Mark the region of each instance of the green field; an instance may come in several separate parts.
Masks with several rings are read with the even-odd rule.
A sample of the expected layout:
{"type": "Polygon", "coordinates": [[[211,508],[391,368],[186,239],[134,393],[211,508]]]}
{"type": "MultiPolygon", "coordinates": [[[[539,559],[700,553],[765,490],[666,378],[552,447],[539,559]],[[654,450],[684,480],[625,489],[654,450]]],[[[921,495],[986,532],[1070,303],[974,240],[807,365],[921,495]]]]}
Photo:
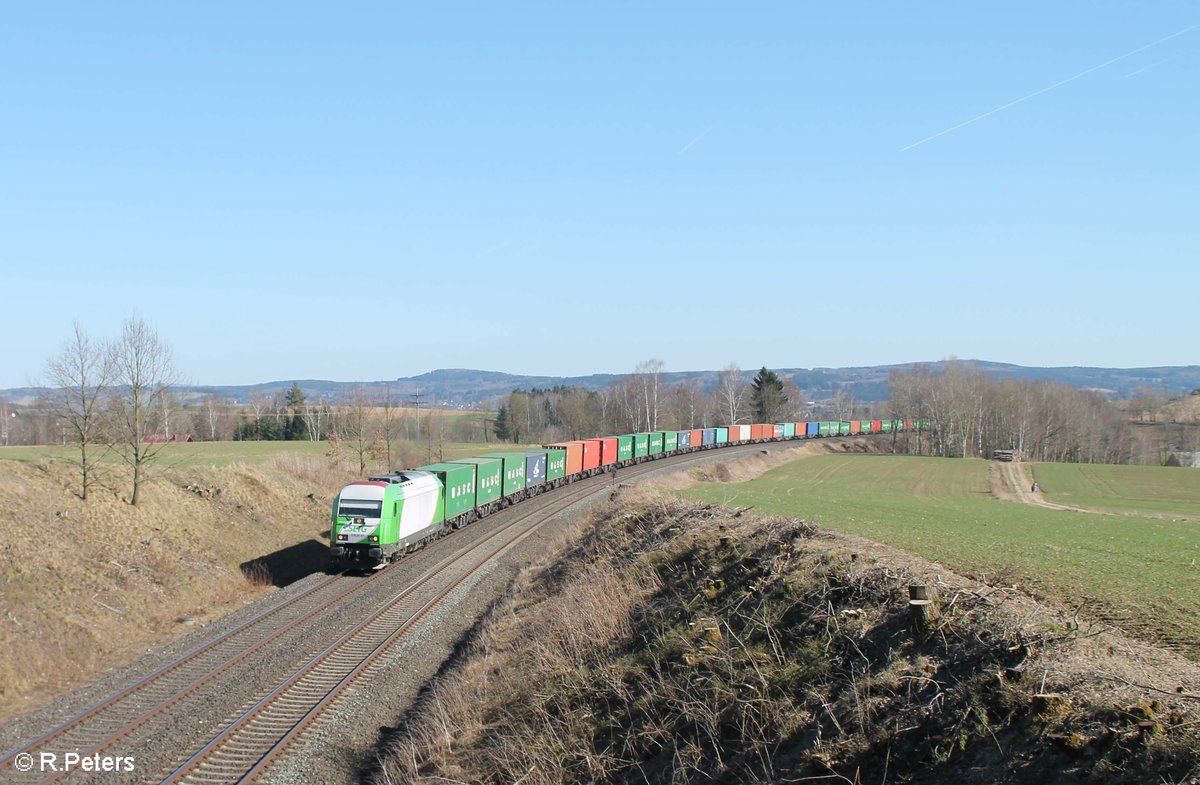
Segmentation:
{"type": "MultiPolygon", "coordinates": [[[[1175,487],[1176,475],[1165,481],[1157,473],[1182,472],[1177,469],[1154,469],[1139,483],[1140,474],[1118,475],[1131,485],[1110,484],[1106,495],[1090,490],[1089,501],[1104,498],[1132,514],[1119,516],[1058,511],[998,500],[990,496],[987,461],[859,455],[810,457],[782,466],[753,481],[737,484],[709,484],[684,492],[689,497],[812,521],[829,529],[855,534],[943,563],[955,571],[995,581],[1016,583],[1036,594],[1074,606],[1087,603],[1083,613],[1171,643],[1197,657],[1200,650],[1200,525],[1157,517],[1160,508],[1137,499],[1153,499],[1146,488],[1175,487]]],[[[1042,474],[1047,465],[1038,465],[1039,482],[1056,483],[1068,473],[1042,474]]],[[[1193,517],[1200,516],[1200,504],[1171,501],[1193,517]]]]}
{"type": "MultiPolygon", "coordinates": [[[[288,455],[316,459],[327,455],[331,448],[330,442],[292,441],[239,441],[235,442],[202,442],[165,444],[156,459],[157,463],[177,467],[196,465],[223,466],[238,463],[253,465],[272,460],[277,456],[288,455]]],[[[56,446],[0,447],[0,460],[12,460],[28,462],[51,460],[69,462],[77,459],[78,452],[70,447],[56,446]]],[[[500,450],[515,450],[534,449],[533,446],[491,443],[473,443],[445,442],[440,445],[444,461],[500,450]]],[[[432,459],[437,460],[438,443],[431,446],[426,442],[400,440],[392,444],[394,454],[409,454],[416,457],[416,465],[427,463],[432,448],[432,459]]],[[[344,445],[341,453],[349,461],[354,454],[344,445]]],[[[120,461],[115,454],[109,457],[113,462],[120,461]]],[[[381,471],[381,467],[369,471],[381,471]]]]}
{"type": "Polygon", "coordinates": [[[1055,503],[1122,514],[1196,521],[1200,521],[1200,472],[1194,469],[1088,464],[1066,464],[1040,463],[1033,466],[1033,475],[1046,499],[1055,503]]]}

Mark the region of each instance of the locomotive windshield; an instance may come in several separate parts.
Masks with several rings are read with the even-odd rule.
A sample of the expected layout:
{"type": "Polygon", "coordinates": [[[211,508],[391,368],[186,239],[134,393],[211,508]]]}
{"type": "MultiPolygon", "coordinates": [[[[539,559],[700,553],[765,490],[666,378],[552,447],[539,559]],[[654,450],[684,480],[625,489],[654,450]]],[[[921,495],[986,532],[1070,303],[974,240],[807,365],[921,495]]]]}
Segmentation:
{"type": "Polygon", "coordinates": [[[348,517],[377,518],[381,518],[382,501],[378,500],[365,500],[341,499],[339,503],[338,515],[348,517]]]}

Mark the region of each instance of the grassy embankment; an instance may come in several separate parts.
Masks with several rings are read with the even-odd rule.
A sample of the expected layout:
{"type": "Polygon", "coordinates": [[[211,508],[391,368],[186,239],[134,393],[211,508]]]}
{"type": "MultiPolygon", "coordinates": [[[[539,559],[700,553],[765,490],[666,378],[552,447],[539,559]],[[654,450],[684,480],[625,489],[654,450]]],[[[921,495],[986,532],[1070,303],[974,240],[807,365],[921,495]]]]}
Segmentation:
{"type": "Polygon", "coordinates": [[[1145,653],[1114,640],[1063,629],[1063,619],[1012,592],[965,583],[945,571],[936,632],[908,629],[906,584],[931,580],[930,566],[894,550],[865,557],[858,547],[793,520],[743,515],[675,497],[621,491],[621,508],[601,510],[592,533],[543,571],[530,570],[478,628],[460,656],[401,722],[372,780],[379,785],[448,783],[618,783],[917,782],[940,785],[1091,782],[1095,785],[1135,782],[1185,782],[1200,772],[1200,732],[1186,702],[1198,696],[1149,696],[1100,672],[1172,686],[1198,678],[1196,665],[1173,658],[1180,670],[1152,670],[1145,653]]]}
{"type": "MultiPolygon", "coordinates": [[[[323,567],[330,505],[341,485],[359,477],[357,462],[346,455],[328,456],[329,445],[302,441],[168,444],[150,469],[140,505],[129,506],[128,469],[111,460],[102,467],[106,487],[94,488],[87,503],[78,498],[78,477],[64,448],[8,448],[0,451],[0,718],[32,707],[61,690],[72,688],[270,590],[272,581],[323,567]],[[242,566],[257,560],[271,564],[273,575],[256,568],[245,575],[242,566]]],[[[488,451],[497,445],[445,444],[446,460],[488,451]]],[[[410,443],[397,446],[418,461],[425,462],[427,445],[410,443]]]]}
{"type": "Polygon", "coordinates": [[[1081,616],[1098,618],[1156,641],[1165,641],[1195,657],[1200,650],[1200,526],[1159,517],[1163,513],[1194,520],[1200,516],[1195,476],[1186,470],[1038,465],[1036,472],[1051,498],[1097,508],[1119,509],[1128,514],[1119,516],[1049,510],[995,499],[989,493],[989,463],[982,461],[855,455],[813,457],[777,468],[754,480],[735,484],[710,483],[684,492],[692,498],[808,520],[828,528],[894,546],[941,563],[958,572],[1019,585],[1037,596],[1083,607],[1081,616]],[[1071,488],[1087,487],[1088,493],[1069,498],[1071,488]],[[1111,478],[1107,484],[1090,482],[1093,476],[1111,478]]]}

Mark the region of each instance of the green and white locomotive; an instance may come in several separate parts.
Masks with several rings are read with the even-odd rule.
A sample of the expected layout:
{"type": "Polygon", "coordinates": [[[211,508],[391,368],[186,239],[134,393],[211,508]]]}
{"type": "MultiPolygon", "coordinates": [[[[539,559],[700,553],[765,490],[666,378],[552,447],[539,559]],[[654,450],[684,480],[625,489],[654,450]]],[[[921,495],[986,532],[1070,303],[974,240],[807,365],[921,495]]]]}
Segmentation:
{"type": "Polygon", "coordinates": [[[493,459],[471,459],[478,462],[443,463],[377,476],[345,486],[335,499],[332,512],[330,555],[334,565],[381,567],[405,553],[490,511],[500,496],[502,461],[493,459]]]}
{"type": "Polygon", "coordinates": [[[442,494],[440,484],[434,473],[419,471],[406,471],[354,482],[344,487],[335,499],[331,527],[331,555],[335,560],[380,565],[385,564],[410,547],[414,547],[437,535],[439,526],[435,521],[442,494]]]}

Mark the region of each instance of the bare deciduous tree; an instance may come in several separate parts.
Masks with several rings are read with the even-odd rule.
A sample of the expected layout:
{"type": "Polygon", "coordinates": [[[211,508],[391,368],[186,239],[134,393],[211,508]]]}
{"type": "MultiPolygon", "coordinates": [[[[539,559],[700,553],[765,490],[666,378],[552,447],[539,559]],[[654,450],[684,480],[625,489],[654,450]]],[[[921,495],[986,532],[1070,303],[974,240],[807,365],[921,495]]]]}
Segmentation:
{"type": "Polygon", "coordinates": [[[350,403],[337,411],[335,428],[339,443],[357,457],[359,474],[365,474],[369,459],[379,442],[379,425],[374,411],[361,387],[355,387],[350,396],[350,403]]]}
{"type": "Polygon", "coordinates": [[[743,373],[736,363],[730,363],[719,372],[717,384],[714,392],[718,404],[721,417],[729,424],[740,424],[747,418],[746,405],[748,386],[743,373]]]}
{"type": "Polygon", "coordinates": [[[665,368],[665,363],[659,359],[651,359],[639,363],[635,368],[633,376],[640,391],[645,417],[643,421],[647,430],[652,431],[657,430],[658,424],[661,376],[665,368]]]}
{"type": "Polygon", "coordinates": [[[395,416],[396,410],[390,383],[386,383],[382,405],[382,417],[381,430],[386,450],[386,461],[385,466],[390,472],[393,466],[392,458],[393,458],[392,444],[396,436],[397,420],[395,416]]]}
{"type": "Polygon", "coordinates": [[[103,411],[102,405],[113,375],[113,366],[108,348],[102,343],[94,343],[87,337],[78,321],[75,321],[73,336],[47,364],[47,376],[54,388],[49,395],[51,409],[60,420],[70,441],[78,451],[76,463],[80,473],[80,486],[78,494],[82,500],[87,500],[91,488],[96,484],[98,463],[101,456],[100,448],[103,411]]]}
{"type": "Polygon", "coordinates": [[[176,373],[170,350],[141,318],[135,317],[125,321],[121,337],[110,347],[114,383],[118,389],[113,399],[116,422],[113,442],[134,472],[130,504],[138,505],[147,467],[165,444],[148,442],[153,412],[175,380],[176,373]]]}

